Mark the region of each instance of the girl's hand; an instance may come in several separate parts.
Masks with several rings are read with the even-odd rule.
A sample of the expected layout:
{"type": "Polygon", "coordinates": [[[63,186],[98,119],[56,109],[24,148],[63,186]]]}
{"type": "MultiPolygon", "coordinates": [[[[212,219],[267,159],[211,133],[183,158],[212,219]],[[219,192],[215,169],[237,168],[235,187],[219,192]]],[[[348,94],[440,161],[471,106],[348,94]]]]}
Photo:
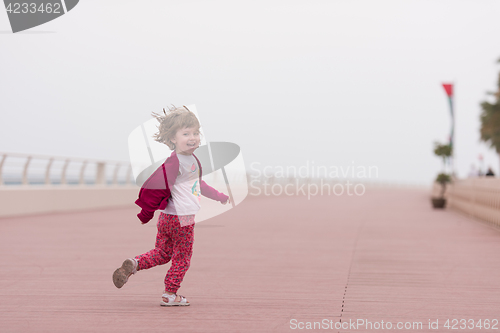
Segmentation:
{"type": "Polygon", "coordinates": [[[225,205],[229,203],[230,203],[230,198],[229,198],[224,202],[221,203],[224,205],[225,205]]]}

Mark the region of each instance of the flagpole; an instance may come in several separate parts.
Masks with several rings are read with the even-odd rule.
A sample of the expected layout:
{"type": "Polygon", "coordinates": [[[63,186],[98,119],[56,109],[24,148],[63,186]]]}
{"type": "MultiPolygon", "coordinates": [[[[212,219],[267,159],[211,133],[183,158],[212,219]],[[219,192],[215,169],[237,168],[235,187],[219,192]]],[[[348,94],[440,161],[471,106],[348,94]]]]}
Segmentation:
{"type": "Polygon", "coordinates": [[[456,143],[455,138],[455,111],[454,107],[455,103],[455,96],[454,92],[455,88],[455,82],[452,82],[451,84],[453,88],[452,93],[450,97],[450,105],[452,120],[451,138],[450,140],[452,144],[451,161],[451,171],[452,177],[455,173],[455,167],[454,169],[455,162],[454,158],[455,154],[455,147],[456,143]]]}
{"type": "Polygon", "coordinates": [[[443,83],[442,85],[447,95],[449,102],[451,118],[451,131],[449,140],[449,144],[451,148],[451,157],[450,155],[451,160],[450,164],[452,176],[455,172],[454,165],[455,145],[455,141],[454,139],[455,135],[454,131],[455,125],[455,115],[453,107],[454,103],[454,96],[453,92],[454,82],[450,83],[443,83]]]}
{"type": "MultiPolygon", "coordinates": [[[[453,132],[452,143],[453,141],[452,158],[452,166],[451,164],[452,170],[452,175],[455,175],[455,158],[454,160],[455,153],[456,139],[455,141],[456,132],[455,134],[456,114],[456,109],[454,108],[455,104],[455,94],[452,94],[452,99],[453,115],[452,120],[453,132]]],[[[456,85],[454,81],[453,82],[453,87],[456,88],[456,85]]]]}

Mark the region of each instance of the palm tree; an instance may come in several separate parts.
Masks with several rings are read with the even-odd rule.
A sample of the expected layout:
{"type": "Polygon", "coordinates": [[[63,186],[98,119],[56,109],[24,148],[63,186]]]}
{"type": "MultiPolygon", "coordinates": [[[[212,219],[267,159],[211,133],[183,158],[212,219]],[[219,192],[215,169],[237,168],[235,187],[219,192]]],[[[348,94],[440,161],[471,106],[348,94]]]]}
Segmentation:
{"type": "MultiPolygon", "coordinates": [[[[482,112],[480,116],[481,124],[480,135],[481,133],[481,140],[485,142],[490,144],[490,147],[495,149],[500,156],[500,74],[499,79],[497,84],[498,88],[497,92],[491,93],[495,98],[495,103],[490,103],[486,101],[481,103],[482,112]]],[[[497,61],[500,62],[500,59],[497,61]]]]}

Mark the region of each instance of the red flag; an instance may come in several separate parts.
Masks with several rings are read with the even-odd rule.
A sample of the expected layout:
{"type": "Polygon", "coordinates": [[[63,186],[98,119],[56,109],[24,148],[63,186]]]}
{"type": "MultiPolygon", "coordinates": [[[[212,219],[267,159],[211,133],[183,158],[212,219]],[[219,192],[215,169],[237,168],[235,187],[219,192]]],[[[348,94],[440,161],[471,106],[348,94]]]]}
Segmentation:
{"type": "Polygon", "coordinates": [[[449,96],[447,97],[452,97],[453,95],[453,84],[445,84],[443,83],[442,85],[445,90],[447,95],[449,96]]]}

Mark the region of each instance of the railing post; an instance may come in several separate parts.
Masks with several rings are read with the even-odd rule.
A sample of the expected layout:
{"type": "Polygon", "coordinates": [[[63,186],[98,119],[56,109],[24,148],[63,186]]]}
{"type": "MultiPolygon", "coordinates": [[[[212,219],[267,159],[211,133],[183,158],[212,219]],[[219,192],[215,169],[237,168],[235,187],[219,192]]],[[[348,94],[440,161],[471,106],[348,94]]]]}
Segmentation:
{"type": "Polygon", "coordinates": [[[28,185],[28,168],[32,157],[30,156],[28,156],[24,166],[23,174],[22,179],[22,185],[28,185]]]}
{"type": "Polygon", "coordinates": [[[84,185],[85,184],[84,177],[85,170],[87,163],[87,161],[84,161],[82,164],[80,171],[79,179],[79,183],[80,185],[84,185]]]}
{"type": "Polygon", "coordinates": [[[67,168],[70,162],[70,160],[68,159],[66,159],[62,170],[61,179],[61,185],[63,185],[67,184],[66,174],[67,168]]]}
{"type": "Polygon", "coordinates": [[[2,158],[0,162],[0,186],[4,184],[3,181],[2,172],[4,163],[7,157],[7,154],[3,154],[2,158]]]}
{"type": "Polygon", "coordinates": [[[117,185],[118,181],[117,183],[118,177],[118,172],[120,168],[120,164],[118,162],[115,167],[114,173],[113,176],[113,185],[117,185]]]}
{"type": "Polygon", "coordinates": [[[105,184],[105,162],[98,162],[97,165],[96,175],[95,182],[96,186],[98,184],[105,184]]]}
{"type": "Polygon", "coordinates": [[[132,165],[130,164],[127,170],[126,175],[126,184],[129,185],[131,184],[131,179],[130,181],[132,170],[132,165]]]}
{"type": "Polygon", "coordinates": [[[47,185],[51,184],[50,177],[50,171],[52,164],[54,160],[54,158],[50,158],[46,168],[45,177],[45,185],[47,185]]]}

